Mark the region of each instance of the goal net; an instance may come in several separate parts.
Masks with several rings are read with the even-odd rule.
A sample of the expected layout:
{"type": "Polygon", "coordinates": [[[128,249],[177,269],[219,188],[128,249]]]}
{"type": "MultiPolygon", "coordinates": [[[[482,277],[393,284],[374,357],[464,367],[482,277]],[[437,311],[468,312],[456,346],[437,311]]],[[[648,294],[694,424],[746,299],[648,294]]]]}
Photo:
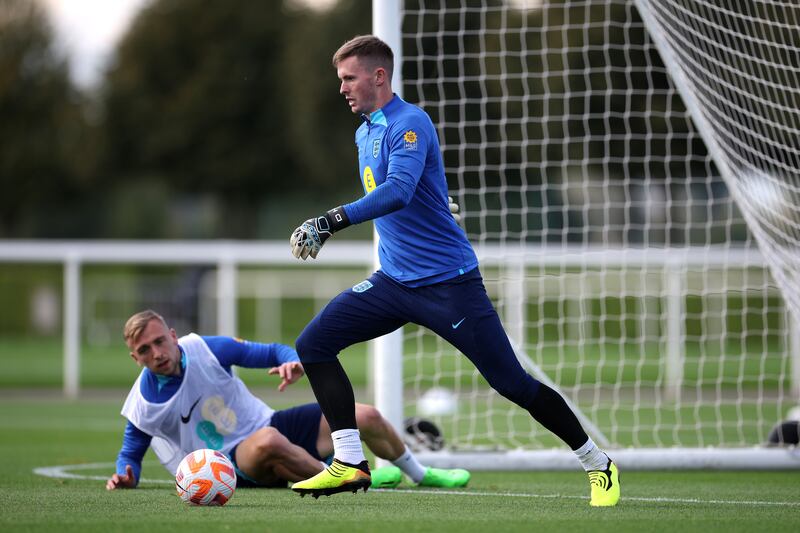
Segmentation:
{"type": "MultiPolygon", "coordinates": [[[[440,1],[406,0],[401,19],[403,98],[424,107],[438,127],[450,189],[463,209],[463,226],[479,254],[485,281],[523,366],[538,379],[552,384],[574,406],[591,436],[633,467],[797,465],[760,447],[798,401],[800,365],[793,313],[800,316],[799,264],[800,178],[800,7],[789,1],[749,0],[719,3],[700,0],[528,0],[440,1]],[[765,463],[752,461],[763,452],[765,463]]],[[[424,459],[440,465],[458,464],[469,453],[472,468],[579,467],[565,446],[515,406],[492,391],[465,357],[423,328],[406,327],[403,342],[403,416],[418,415],[436,422],[444,434],[445,451],[426,454],[424,459]]]]}

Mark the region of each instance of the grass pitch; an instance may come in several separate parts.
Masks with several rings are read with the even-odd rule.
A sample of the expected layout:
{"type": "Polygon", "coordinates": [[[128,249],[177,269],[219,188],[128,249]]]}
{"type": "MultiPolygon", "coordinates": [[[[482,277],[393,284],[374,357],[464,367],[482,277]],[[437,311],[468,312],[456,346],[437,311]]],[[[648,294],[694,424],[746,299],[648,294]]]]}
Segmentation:
{"type": "Polygon", "coordinates": [[[300,532],[357,531],[460,531],[623,531],[800,531],[800,472],[628,472],[622,470],[623,501],[614,509],[592,509],[588,504],[588,482],[581,472],[475,472],[469,488],[455,491],[420,489],[402,484],[400,489],[302,499],[288,490],[240,489],[223,508],[196,508],[185,505],[176,496],[168,474],[148,455],[144,466],[142,483],[137,490],[107,492],[104,487],[120,445],[124,421],[118,413],[125,392],[105,398],[67,402],[56,397],[33,399],[21,393],[0,395],[0,452],[0,531],[232,531],[300,532]],[[34,472],[46,467],[45,474],[71,477],[48,477],[34,472]]]}

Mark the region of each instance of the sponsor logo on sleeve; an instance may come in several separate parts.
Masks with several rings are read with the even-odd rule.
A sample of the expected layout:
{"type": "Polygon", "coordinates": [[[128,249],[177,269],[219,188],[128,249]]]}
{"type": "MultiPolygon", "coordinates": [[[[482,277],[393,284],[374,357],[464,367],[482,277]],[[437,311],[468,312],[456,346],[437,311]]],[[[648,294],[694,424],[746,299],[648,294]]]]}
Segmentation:
{"type": "Polygon", "coordinates": [[[405,150],[417,151],[418,141],[417,134],[412,130],[406,131],[403,137],[405,150]]]}

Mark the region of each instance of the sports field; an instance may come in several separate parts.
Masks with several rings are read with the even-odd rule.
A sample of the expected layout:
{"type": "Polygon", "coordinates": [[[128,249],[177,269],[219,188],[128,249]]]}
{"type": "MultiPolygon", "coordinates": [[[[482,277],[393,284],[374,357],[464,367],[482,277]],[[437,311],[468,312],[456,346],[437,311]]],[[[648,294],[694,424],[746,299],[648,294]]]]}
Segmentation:
{"type": "MultiPolygon", "coordinates": [[[[67,403],[53,392],[31,393],[19,391],[0,395],[0,448],[3,458],[0,474],[0,531],[232,531],[437,531],[615,531],[800,531],[800,473],[790,472],[622,472],[623,500],[616,509],[593,509],[588,506],[588,484],[581,472],[475,472],[469,487],[461,491],[425,490],[401,484],[401,489],[303,499],[287,490],[240,489],[224,508],[190,508],[176,497],[169,476],[148,453],[139,490],[108,493],[103,482],[111,472],[125,422],[118,413],[124,392],[120,390],[92,394],[92,398],[67,403]]],[[[285,397],[287,402],[302,401],[302,397],[285,397]]]]}

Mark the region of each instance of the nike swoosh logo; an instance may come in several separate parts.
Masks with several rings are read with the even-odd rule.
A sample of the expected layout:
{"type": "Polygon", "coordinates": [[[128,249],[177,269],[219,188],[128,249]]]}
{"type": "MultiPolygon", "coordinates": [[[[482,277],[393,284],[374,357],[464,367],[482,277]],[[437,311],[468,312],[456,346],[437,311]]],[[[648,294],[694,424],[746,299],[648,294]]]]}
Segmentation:
{"type": "Polygon", "coordinates": [[[189,422],[192,412],[202,397],[198,397],[198,398],[192,405],[190,409],[188,414],[185,416],[181,415],[181,422],[185,424],[189,422]]]}
{"type": "Polygon", "coordinates": [[[452,329],[456,329],[463,323],[466,318],[466,316],[459,321],[451,324],[452,328],[452,329]]]}

